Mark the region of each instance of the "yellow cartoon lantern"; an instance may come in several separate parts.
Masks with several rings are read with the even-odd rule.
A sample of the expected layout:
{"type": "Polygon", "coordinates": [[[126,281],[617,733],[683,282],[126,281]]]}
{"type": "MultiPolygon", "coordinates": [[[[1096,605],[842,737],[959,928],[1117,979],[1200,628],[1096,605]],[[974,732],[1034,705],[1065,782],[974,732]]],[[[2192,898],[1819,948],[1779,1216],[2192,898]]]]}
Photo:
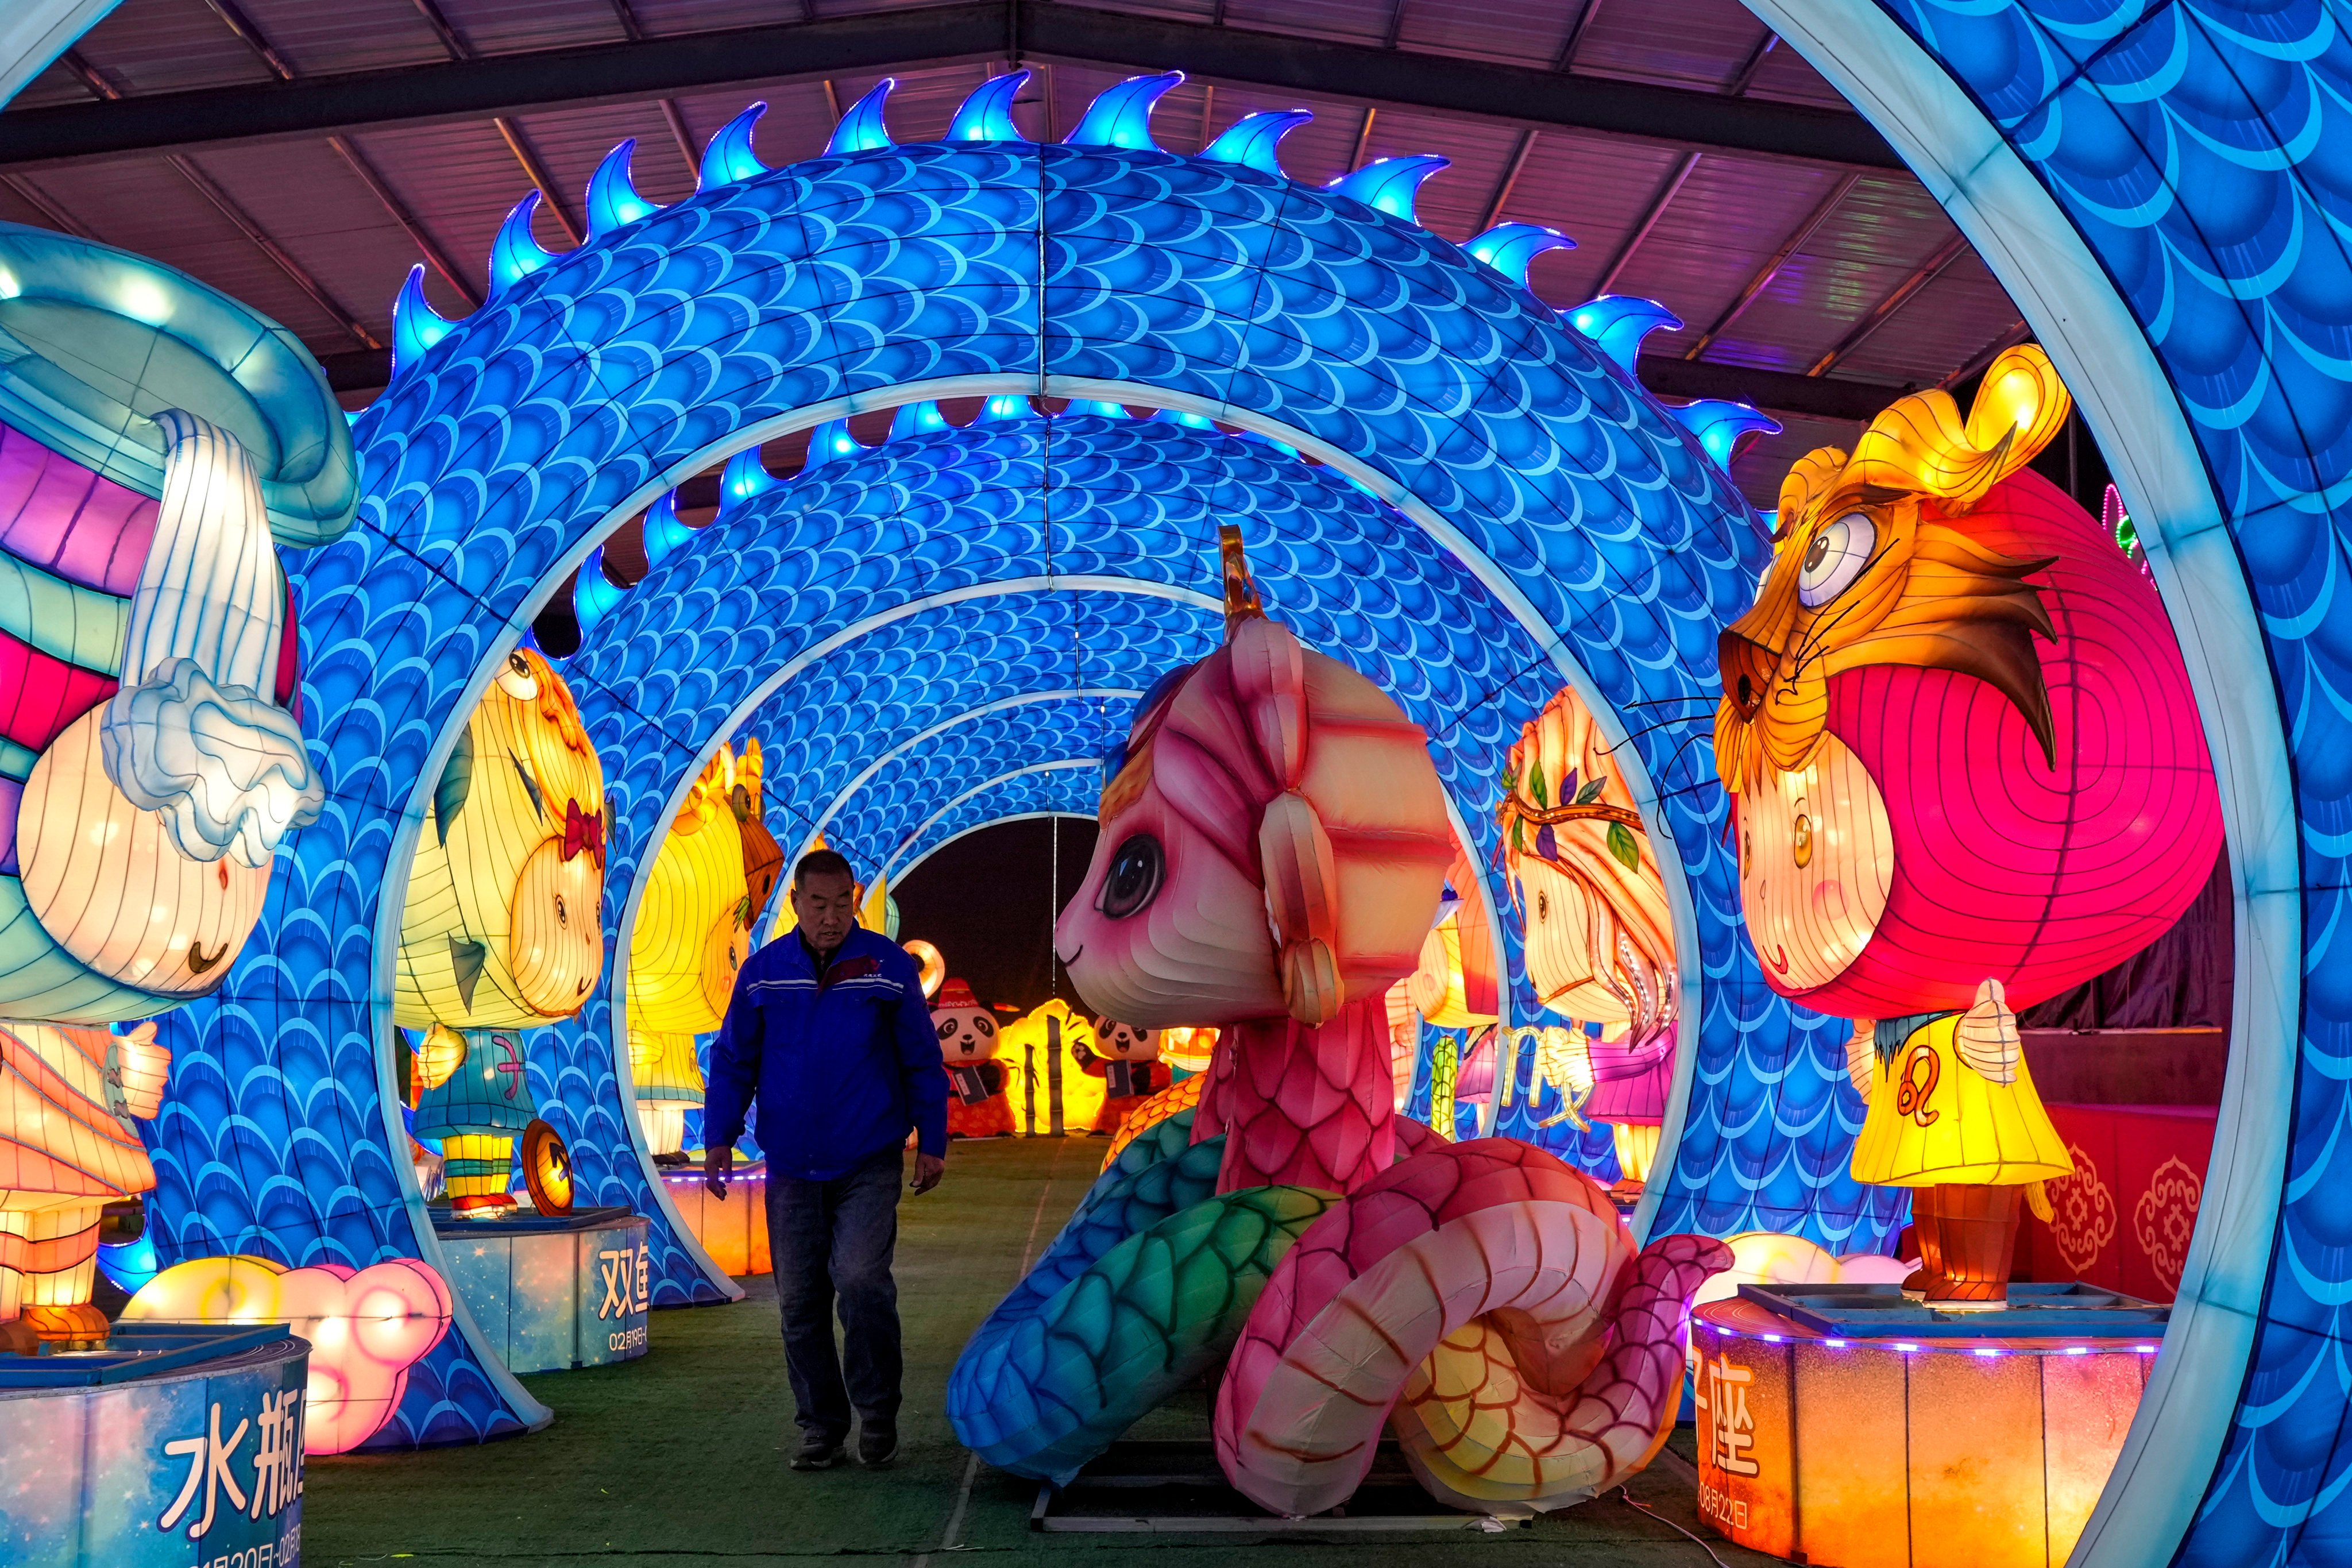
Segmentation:
{"type": "Polygon", "coordinates": [[[1083,1068],[1095,1046],[1094,1028],[1086,1016],[1076,1013],[1060,998],[1052,998],[1001,1030],[996,1058],[1009,1072],[1006,1091],[1016,1130],[1024,1134],[1083,1133],[1091,1131],[1104,1097],[1104,1080],[1083,1068]]]}
{"type": "Polygon", "coordinates": [[[567,687],[535,649],[517,649],[509,658],[469,718],[436,788],[412,870],[395,967],[394,1018],[404,1028],[430,1031],[436,1024],[458,1036],[464,1049],[457,1065],[419,1097],[415,1131],[420,1140],[443,1141],[448,1190],[457,1212],[481,1215],[510,1208],[511,1143],[534,1117],[521,1030],[570,1016],[584,1005],[601,973],[604,951],[601,914],[607,816],[602,769],[567,687]]]}
{"type": "Polygon", "coordinates": [[[625,1006],[631,1069],[640,1123],[649,1150],[656,1158],[681,1152],[686,1112],[703,1104],[704,1082],[695,1036],[719,1027],[749,945],[750,896],[740,825],[732,805],[737,762],[724,743],[690,789],[646,875],[629,951],[625,1006]]]}

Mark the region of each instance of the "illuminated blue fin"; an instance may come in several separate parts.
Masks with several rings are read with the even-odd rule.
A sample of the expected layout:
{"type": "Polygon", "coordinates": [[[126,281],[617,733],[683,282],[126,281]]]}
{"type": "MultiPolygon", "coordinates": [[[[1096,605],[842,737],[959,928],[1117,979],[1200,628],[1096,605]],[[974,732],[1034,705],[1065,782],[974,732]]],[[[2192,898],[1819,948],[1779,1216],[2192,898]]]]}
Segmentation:
{"type": "Polygon", "coordinates": [[[1011,112],[1017,93],[1029,79],[1032,72],[1022,69],[987,79],[964,100],[952,118],[946,138],[950,142],[1018,142],[1024,140],[1011,112]]]}
{"type": "Polygon", "coordinates": [[[1286,134],[1315,118],[1309,110],[1259,111],[1244,116],[1225,130],[1199,155],[1207,162],[1249,167],[1276,177],[1285,175],[1277,156],[1277,144],[1286,134]]]}
{"type": "Polygon", "coordinates": [[[1639,297],[1608,295],[1589,301],[1561,313],[1569,322],[1630,374],[1633,369],[1643,339],[1653,330],[1679,330],[1684,323],[1658,302],[1639,297]]]}
{"type": "Polygon", "coordinates": [[[604,547],[600,545],[592,551],[580,568],[573,594],[573,605],[583,639],[593,626],[608,616],[625,596],[625,590],[613,584],[603,572],[604,547]]]}
{"type": "Polygon", "coordinates": [[[754,127],[769,107],[763,100],[751,104],[712,136],[704,152],[698,173],[698,190],[709,191],[750,179],[767,171],[757,156],[753,145],[754,127]]]}
{"type": "Polygon", "coordinates": [[[845,417],[824,421],[813,430],[803,472],[812,471],[836,461],[860,454],[866,449],[850,431],[845,417]]]}
{"type": "Polygon", "coordinates": [[[1034,417],[1036,411],[1028,395],[1001,395],[988,397],[973,424],[984,425],[1034,417]]]}
{"type": "Polygon", "coordinates": [[[743,503],[762,493],[778,487],[782,482],[766,468],[759,447],[755,446],[738,453],[723,468],[720,482],[720,517],[724,518],[743,503]]]}
{"type": "Polygon", "coordinates": [[[1204,416],[1170,408],[1161,410],[1155,417],[1191,428],[1212,431],[1216,429],[1214,422],[1204,416]]]}
{"type": "Polygon", "coordinates": [[[660,210],[659,205],[642,197],[634,187],[629,165],[636,142],[630,137],[613,148],[593,174],[585,197],[590,237],[591,241],[660,210]]]}
{"type": "Polygon", "coordinates": [[[1451,161],[1442,156],[1423,154],[1381,159],[1333,183],[1329,189],[1362,202],[1379,211],[1409,222],[1416,222],[1415,200],[1419,187],[1425,180],[1449,165],[1451,161]]]}
{"type": "Polygon", "coordinates": [[[556,258],[539,244],[532,230],[532,218],[543,196],[536,187],[526,194],[509,212],[494,239],[489,260],[490,294],[495,300],[523,279],[551,264],[556,258]]]}
{"type": "Polygon", "coordinates": [[[679,519],[677,510],[677,492],[672,490],[658,498],[646,514],[643,531],[644,544],[649,568],[656,566],[693,537],[695,531],[679,519]]]}
{"type": "Polygon", "coordinates": [[[895,84],[895,79],[886,77],[843,114],[824,149],[827,156],[894,147],[885,119],[885,103],[895,84]]]}
{"type": "Polygon", "coordinates": [[[1475,258],[1492,266],[1517,285],[1527,287],[1530,264],[1536,257],[1549,250],[1575,248],[1575,241],[1549,227],[1524,223],[1507,223],[1495,226],[1473,237],[1463,247],[1475,258]]]}
{"type": "Polygon", "coordinates": [[[1152,109],[1160,98],[1186,79],[1181,70],[1130,78],[1105,90],[1093,100],[1076,128],[1066,139],[1066,145],[1108,147],[1142,151],[1160,151],[1151,135],[1150,122],[1152,109]]]}
{"type": "Polygon", "coordinates": [[[1751,431],[1772,434],[1781,431],[1781,424],[1747,404],[1707,398],[1668,409],[1671,414],[1696,436],[1703,448],[1721,467],[1727,468],[1740,437],[1751,431]]]}
{"type": "Polygon", "coordinates": [[[950,425],[935,401],[927,400],[901,405],[895,413],[887,437],[893,439],[950,428],[950,425]]]}
{"type": "Polygon", "coordinates": [[[438,315],[426,299],[423,287],[424,265],[414,265],[395,301],[394,311],[393,357],[394,376],[452,331],[455,324],[438,315]]]}
{"type": "Polygon", "coordinates": [[[1125,418],[1129,417],[1124,406],[1115,402],[1086,399],[1073,399],[1065,412],[1074,416],[1092,416],[1108,418],[1125,418]]]}

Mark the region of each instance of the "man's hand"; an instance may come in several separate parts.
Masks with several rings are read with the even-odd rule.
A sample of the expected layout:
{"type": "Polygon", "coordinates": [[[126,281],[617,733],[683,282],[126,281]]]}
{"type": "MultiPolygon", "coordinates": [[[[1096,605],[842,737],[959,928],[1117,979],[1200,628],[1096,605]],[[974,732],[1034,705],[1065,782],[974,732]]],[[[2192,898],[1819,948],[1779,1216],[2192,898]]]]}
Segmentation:
{"type": "Polygon", "coordinates": [[[715,1197],[722,1199],[726,1197],[733,1163],[734,1151],[731,1143],[708,1145],[704,1155],[705,1188],[715,1197]]]}
{"type": "Polygon", "coordinates": [[[919,1152],[916,1155],[913,1176],[909,1183],[909,1188],[916,1195],[927,1193],[939,1185],[945,1174],[946,1163],[943,1157],[919,1152]]]}

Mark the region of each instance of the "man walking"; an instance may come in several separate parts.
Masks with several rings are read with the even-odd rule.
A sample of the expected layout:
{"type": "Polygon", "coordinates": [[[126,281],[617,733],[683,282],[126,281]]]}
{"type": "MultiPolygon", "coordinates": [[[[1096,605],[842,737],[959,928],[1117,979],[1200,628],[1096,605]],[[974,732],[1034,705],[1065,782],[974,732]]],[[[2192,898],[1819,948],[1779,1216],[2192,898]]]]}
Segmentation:
{"type": "Polygon", "coordinates": [[[793,936],[767,944],[743,964],[711,1057],[706,1095],[706,1184],[722,1196],[750,1103],[758,1100],[757,1137],[768,1161],[767,1215],[787,1361],[803,1438],[792,1468],[815,1471],[840,1462],[856,1410],[860,1463],[880,1468],[895,1458],[903,1364],[893,1267],[904,1146],[911,1128],[919,1133],[911,1191],[925,1194],[945,1173],[947,1078],[915,961],[892,941],[854,924],[856,881],[846,859],[825,848],[799,860],[789,896],[799,924],[793,936]],[[837,1355],[832,1321],[837,1297],[844,1337],[837,1355]]]}

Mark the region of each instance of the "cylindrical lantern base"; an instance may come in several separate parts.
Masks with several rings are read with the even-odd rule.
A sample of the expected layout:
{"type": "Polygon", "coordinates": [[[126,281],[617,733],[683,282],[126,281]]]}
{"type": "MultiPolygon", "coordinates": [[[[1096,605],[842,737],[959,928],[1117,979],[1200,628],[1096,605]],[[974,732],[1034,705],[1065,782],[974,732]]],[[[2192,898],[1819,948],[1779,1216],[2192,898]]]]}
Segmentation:
{"type": "Polygon", "coordinates": [[[1914,1188],[1914,1220],[1921,1250],[1922,1268],[1905,1281],[1905,1291],[1945,1310],[2000,1310],[2007,1306],[2009,1279],[2020,1223],[2021,1188],[2014,1185],[1940,1184],[1914,1188]]]}

